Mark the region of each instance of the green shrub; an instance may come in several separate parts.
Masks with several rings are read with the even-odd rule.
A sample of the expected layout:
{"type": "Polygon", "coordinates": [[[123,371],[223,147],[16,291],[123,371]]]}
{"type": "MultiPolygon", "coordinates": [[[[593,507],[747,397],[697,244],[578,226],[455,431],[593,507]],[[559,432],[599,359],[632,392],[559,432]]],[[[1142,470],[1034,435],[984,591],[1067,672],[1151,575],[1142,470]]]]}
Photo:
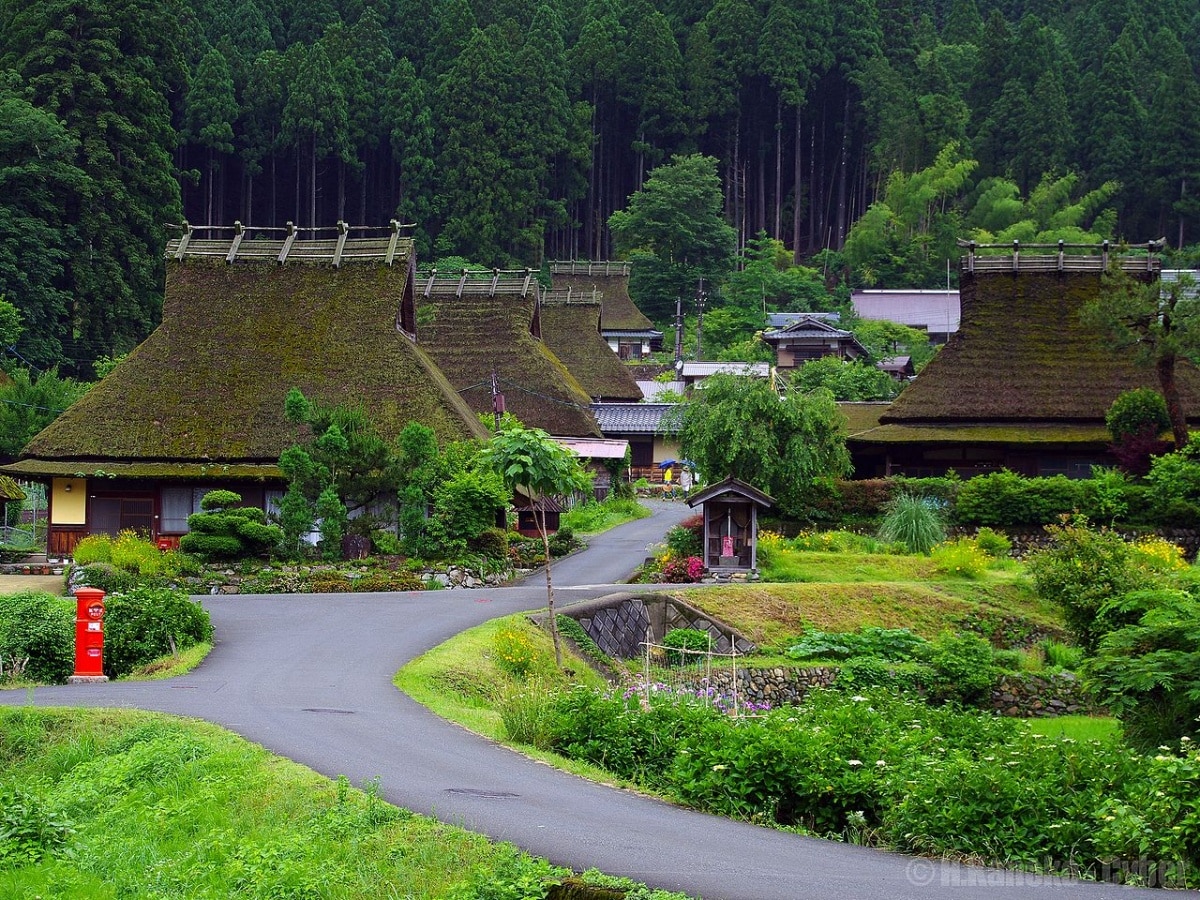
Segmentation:
{"type": "Polygon", "coordinates": [[[446,900],[541,900],[546,897],[550,888],[559,883],[569,871],[552,866],[548,861],[513,850],[512,855],[493,859],[489,865],[473,871],[462,881],[452,886],[446,900]]]}
{"type": "Polygon", "coordinates": [[[7,869],[19,869],[33,865],[45,857],[56,855],[64,849],[73,830],[69,820],[59,812],[50,807],[44,799],[15,785],[0,785],[0,871],[7,869]]]}
{"type": "Polygon", "coordinates": [[[395,556],[401,554],[400,539],[394,532],[383,530],[376,530],[371,533],[372,546],[375,553],[386,556],[395,556]]]}
{"type": "Polygon", "coordinates": [[[685,558],[691,556],[703,557],[703,516],[694,516],[669,529],[664,540],[670,555],[685,558]]]}
{"type": "Polygon", "coordinates": [[[212,639],[212,627],[209,615],[199,603],[193,601],[182,591],[160,587],[141,586],[115,593],[106,597],[104,663],[105,674],[115,678],[127,674],[135,668],[170,653],[176,653],[194,645],[212,639]]]}
{"type": "Polygon", "coordinates": [[[137,575],[131,572],[117,568],[109,563],[97,562],[73,568],[71,578],[72,583],[93,587],[109,593],[131,589],[141,581],[137,575]]]}
{"type": "Polygon", "coordinates": [[[15,676],[38,682],[61,683],[74,671],[74,603],[72,599],[34,591],[23,591],[0,599],[0,683],[15,676]]]}
{"type": "Polygon", "coordinates": [[[1141,562],[1134,548],[1118,535],[1108,530],[1093,530],[1080,516],[1066,525],[1048,527],[1051,538],[1051,546],[1031,556],[1028,563],[1038,594],[1061,608],[1067,626],[1086,653],[1092,653],[1104,635],[1115,628],[1130,623],[1130,617],[1121,615],[1108,605],[1110,600],[1155,586],[1163,578],[1141,562]]]}
{"type": "Polygon", "coordinates": [[[337,572],[319,572],[313,574],[308,581],[308,591],[314,593],[343,593],[350,592],[354,589],[353,582],[344,574],[337,572]]]}
{"type": "Polygon", "coordinates": [[[888,504],[887,511],[879,529],[879,538],[885,542],[902,544],[912,553],[926,554],[937,544],[945,539],[945,527],[941,513],[931,501],[908,494],[901,494],[888,504]]]}
{"type": "Polygon", "coordinates": [[[1098,854],[1103,858],[1126,860],[1152,860],[1167,867],[1165,880],[1183,886],[1183,879],[1189,872],[1193,886],[1200,882],[1196,872],[1200,866],[1200,812],[1196,800],[1200,782],[1200,742],[1184,740],[1143,758],[1140,776],[1130,780],[1119,794],[1102,805],[1096,818],[1099,829],[1095,837],[1098,854]]]}
{"type": "Polygon", "coordinates": [[[667,661],[669,665],[676,666],[688,664],[696,661],[696,654],[709,652],[712,645],[711,636],[707,631],[685,628],[675,628],[667,632],[663,639],[663,646],[667,648],[667,661]]]}
{"type": "Polygon", "coordinates": [[[927,660],[937,678],[931,688],[931,697],[942,700],[953,700],[969,705],[978,704],[988,699],[999,675],[991,645],[981,637],[973,634],[958,635],[943,633],[933,643],[927,660]]]}
{"type": "Polygon", "coordinates": [[[113,538],[107,534],[89,534],[78,541],[72,552],[72,557],[76,565],[84,565],[95,562],[112,563],[112,550],[113,538]]]}
{"type": "Polygon", "coordinates": [[[116,567],[143,575],[153,575],[162,569],[162,552],[158,550],[156,545],[129,530],[123,530],[111,545],[111,562],[116,567]]]}
{"type": "Polygon", "coordinates": [[[1147,432],[1155,436],[1172,428],[1164,397],[1159,391],[1149,388],[1138,388],[1121,393],[1113,402],[1106,413],[1105,422],[1113,441],[1118,442],[1127,437],[1147,432]]]}
{"type": "Polygon", "coordinates": [[[569,554],[582,545],[571,528],[563,526],[549,538],[549,547],[551,555],[556,558],[569,554]]]}
{"type": "Polygon", "coordinates": [[[898,661],[910,659],[919,655],[928,642],[923,638],[904,628],[894,629],[871,626],[865,626],[854,632],[835,633],[811,629],[785,651],[790,658],[802,660],[819,658],[846,659],[862,656],[898,661]]]}
{"type": "Polygon", "coordinates": [[[238,507],[233,504],[241,503],[241,496],[231,491],[210,491],[202,498],[201,508],[205,511],[188,516],[189,533],[182,536],[179,546],[183,551],[214,559],[263,558],[279,548],[283,541],[283,532],[280,527],[267,524],[264,511],[255,507],[238,507]]]}
{"type": "Polygon", "coordinates": [[[484,530],[467,543],[471,549],[490,559],[497,560],[507,559],[509,544],[508,532],[493,526],[484,530]]]}
{"type": "Polygon", "coordinates": [[[932,548],[931,555],[936,573],[943,575],[971,579],[977,579],[983,576],[988,566],[990,557],[980,549],[972,538],[960,537],[959,538],[941,543],[932,548]]]}
{"type": "Polygon", "coordinates": [[[1084,664],[1084,674],[1097,696],[1121,721],[1127,740],[1143,752],[1182,739],[1200,740],[1200,599],[1181,591],[1160,589],[1134,592],[1115,599],[1102,611],[1128,623],[1101,638],[1095,656],[1084,664]]]}
{"type": "Polygon", "coordinates": [[[963,525],[1010,526],[1042,525],[1052,523],[1060,516],[1088,508],[1091,501],[1090,494],[1091,487],[1087,481],[1069,479],[1061,475],[1039,478],[1027,478],[1006,469],[973,478],[965,482],[959,490],[953,512],[954,520],[963,525]]]}
{"type": "Polygon", "coordinates": [[[985,526],[978,529],[974,537],[975,545],[992,559],[1001,559],[1006,558],[1011,554],[1012,542],[1008,536],[989,527],[985,526]]]}

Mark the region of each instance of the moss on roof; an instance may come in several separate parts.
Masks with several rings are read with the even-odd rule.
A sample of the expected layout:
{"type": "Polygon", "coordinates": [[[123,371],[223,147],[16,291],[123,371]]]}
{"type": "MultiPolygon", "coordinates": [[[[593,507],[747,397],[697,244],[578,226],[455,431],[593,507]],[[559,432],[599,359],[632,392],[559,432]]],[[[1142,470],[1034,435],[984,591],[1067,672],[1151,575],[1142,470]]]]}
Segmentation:
{"type": "Polygon", "coordinates": [[[375,262],[344,263],[338,270],[323,264],[240,263],[228,266],[221,260],[168,261],[163,324],[105,379],[32,440],[23,455],[41,460],[85,459],[130,462],[273,462],[297,437],[296,427],[284,419],[284,398],[293,386],[321,403],[361,403],[386,436],[395,436],[412,419],[426,424],[444,441],[487,433],[422,351],[396,327],[408,276],[407,259],[392,267],[375,262]]]}
{"type": "Polygon", "coordinates": [[[495,294],[466,292],[459,298],[452,285],[437,282],[428,296],[418,296],[419,343],[471,408],[480,414],[492,414],[490,380],[493,370],[497,373],[508,411],[526,424],[560,436],[599,436],[588,393],[549,348],[532,333],[538,306],[534,291],[522,296],[517,290],[498,290],[495,294]]]}
{"type": "MultiPolygon", "coordinates": [[[[1082,306],[1096,296],[1101,286],[1100,273],[972,274],[963,272],[961,286],[961,328],[881,417],[882,424],[924,425],[942,423],[1073,423],[1102,425],[1107,409],[1119,394],[1134,387],[1157,386],[1153,370],[1136,366],[1128,353],[1117,351],[1104,333],[1085,327],[1079,319],[1082,306]]],[[[1180,365],[1177,376],[1188,409],[1200,413],[1200,372],[1190,365],[1180,365]]]]}
{"type": "Polygon", "coordinates": [[[879,426],[879,418],[888,408],[890,404],[886,402],[852,402],[846,401],[837,403],[838,410],[847,418],[847,434],[851,436],[879,426]]]}
{"type": "Polygon", "coordinates": [[[0,505],[6,502],[24,501],[26,495],[13,478],[0,474],[0,505]]]}
{"type": "Polygon", "coordinates": [[[646,331],[655,329],[653,323],[638,309],[629,296],[629,279],[628,275],[574,274],[556,274],[552,274],[552,288],[556,290],[569,288],[574,292],[590,293],[594,290],[601,292],[602,308],[600,326],[602,330],[646,331]]]}
{"type": "Polygon", "coordinates": [[[86,478],[120,477],[125,478],[211,478],[266,481],[282,479],[283,475],[277,465],[261,463],[137,462],[132,463],[81,459],[48,461],[33,459],[25,459],[3,467],[4,470],[22,476],[64,476],[86,478]]]}
{"type": "Polygon", "coordinates": [[[573,301],[569,303],[543,303],[541,319],[543,341],[575,377],[593,400],[641,400],[642,394],[628,367],[617,357],[599,331],[600,303],[573,301]]]}
{"type": "Polygon", "coordinates": [[[1080,444],[1104,446],[1112,440],[1105,426],[1081,423],[977,424],[957,424],[934,424],[916,425],[886,424],[856,432],[850,430],[848,440],[852,442],[875,443],[970,444],[1037,444],[1041,445],[1080,444]]]}

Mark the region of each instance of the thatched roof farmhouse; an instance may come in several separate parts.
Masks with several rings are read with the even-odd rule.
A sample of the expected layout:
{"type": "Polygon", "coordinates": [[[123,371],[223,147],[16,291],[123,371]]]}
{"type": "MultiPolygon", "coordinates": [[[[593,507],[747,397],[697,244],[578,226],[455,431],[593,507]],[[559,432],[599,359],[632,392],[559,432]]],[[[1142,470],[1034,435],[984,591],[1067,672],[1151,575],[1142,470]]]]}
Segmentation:
{"type": "Polygon", "coordinates": [[[601,303],[590,298],[578,299],[559,291],[543,292],[541,306],[542,340],[577,379],[593,400],[638,401],[643,396],[630,368],[617,357],[600,333],[601,303]]]}
{"type": "MultiPolygon", "coordinates": [[[[1080,308],[1099,293],[1106,259],[1100,256],[1067,257],[1023,255],[965,258],[961,275],[961,326],[945,346],[889,407],[875,407],[879,417],[860,416],[849,432],[858,477],[896,473],[937,475],[951,469],[967,474],[1004,467],[1027,474],[1089,475],[1092,464],[1114,464],[1106,449],[1110,439],[1103,419],[1116,396],[1135,387],[1157,387],[1153,369],[1137,367],[1129,353],[1114,349],[1110,337],[1081,323],[1080,308]]],[[[1187,408],[1200,418],[1200,371],[1182,363],[1177,374],[1187,408]]],[[[1159,259],[1142,256],[1118,260],[1122,267],[1144,278],[1157,278],[1159,259]]]]}

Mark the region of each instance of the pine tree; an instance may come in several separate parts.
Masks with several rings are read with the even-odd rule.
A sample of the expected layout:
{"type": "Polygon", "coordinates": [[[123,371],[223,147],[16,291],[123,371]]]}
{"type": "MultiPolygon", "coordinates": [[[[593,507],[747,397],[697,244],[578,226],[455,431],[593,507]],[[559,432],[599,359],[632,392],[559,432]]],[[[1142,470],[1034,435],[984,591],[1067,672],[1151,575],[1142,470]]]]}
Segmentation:
{"type": "Polygon", "coordinates": [[[348,142],[346,100],[334,78],[328,56],[319,42],[307,52],[289,88],[287,101],[283,111],[282,129],[284,139],[297,150],[298,158],[304,158],[309,172],[309,224],[315,228],[321,224],[317,218],[317,164],[334,152],[343,152],[348,142]]]}

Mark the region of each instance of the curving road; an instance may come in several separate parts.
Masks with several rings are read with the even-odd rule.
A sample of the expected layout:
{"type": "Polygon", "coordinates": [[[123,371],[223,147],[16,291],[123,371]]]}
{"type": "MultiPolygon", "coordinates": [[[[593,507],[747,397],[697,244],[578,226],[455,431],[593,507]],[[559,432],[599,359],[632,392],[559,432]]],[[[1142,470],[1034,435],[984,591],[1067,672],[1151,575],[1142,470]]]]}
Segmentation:
{"type": "MultiPolygon", "coordinates": [[[[1036,891],[1064,898],[1132,897],[1133,889],[959,866],[796,836],[685,810],[629,792],[597,785],[536,762],[437,718],[391,686],[392,675],[402,664],[464,629],[494,617],[544,606],[545,580],[537,576],[520,587],[481,591],[442,591],[405,594],[244,596],[204,598],[219,634],[215,650],[193,673],[168,681],[37,688],[31,695],[35,705],[134,707],[202,718],[219,724],[332,778],[342,773],[356,783],[379,776],[382,795],[392,803],[510,842],[576,870],[591,867],[710,900],[731,900],[995,898],[998,891],[1022,897],[1036,891]]],[[[588,551],[555,564],[553,574],[559,605],[608,593],[642,561],[647,546],[692,511],[682,504],[655,503],[654,515],[594,538],[588,551]]],[[[0,692],[0,706],[30,703],[28,692],[0,692]]]]}

